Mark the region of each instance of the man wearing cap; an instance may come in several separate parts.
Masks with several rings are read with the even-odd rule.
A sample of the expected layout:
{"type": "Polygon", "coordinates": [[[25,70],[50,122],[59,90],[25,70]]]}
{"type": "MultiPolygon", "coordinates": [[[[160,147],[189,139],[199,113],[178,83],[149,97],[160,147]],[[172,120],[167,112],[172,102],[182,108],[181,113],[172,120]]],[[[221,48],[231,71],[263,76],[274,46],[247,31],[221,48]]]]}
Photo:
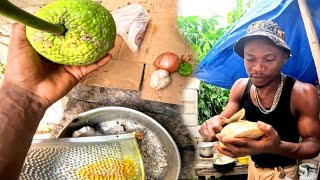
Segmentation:
{"type": "Polygon", "coordinates": [[[281,28],[274,22],[264,20],[252,23],[248,28],[246,35],[238,40],[234,46],[234,51],[243,58],[246,71],[249,77],[237,80],[231,89],[229,101],[221,114],[213,117],[204,122],[199,130],[200,133],[206,141],[218,140],[223,142],[226,148],[216,147],[221,153],[231,157],[237,157],[247,155],[251,155],[252,160],[249,164],[248,169],[248,179],[253,180],[258,179],[269,180],[288,178],[297,179],[297,159],[307,159],[316,157],[320,151],[320,130],[319,111],[320,107],[319,98],[316,88],[313,85],[301,82],[291,77],[281,73],[281,68],[291,55],[291,50],[285,42],[285,34],[281,28]],[[242,108],[246,109],[245,119],[251,121],[257,122],[258,128],[266,134],[260,140],[253,140],[245,138],[228,138],[218,134],[221,130],[227,117],[228,118],[242,108]]]}

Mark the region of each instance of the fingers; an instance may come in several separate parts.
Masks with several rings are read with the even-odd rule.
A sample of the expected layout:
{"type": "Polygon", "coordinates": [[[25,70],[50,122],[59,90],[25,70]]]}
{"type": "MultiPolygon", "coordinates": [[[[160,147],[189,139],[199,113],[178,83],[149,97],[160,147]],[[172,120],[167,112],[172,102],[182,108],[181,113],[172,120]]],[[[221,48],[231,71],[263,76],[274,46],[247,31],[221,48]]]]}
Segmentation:
{"type": "Polygon", "coordinates": [[[90,73],[103,66],[107,64],[112,58],[113,57],[109,54],[107,54],[107,55],[97,62],[93,64],[88,65],[86,66],[86,70],[83,74],[83,76],[85,76],[90,73]]]}
{"type": "Polygon", "coordinates": [[[214,130],[213,129],[212,123],[208,120],[204,123],[207,125],[206,132],[207,136],[211,138],[213,140],[214,139],[216,134],[214,130]]]}
{"type": "Polygon", "coordinates": [[[223,128],[222,125],[225,124],[225,118],[221,116],[220,115],[218,120],[217,118],[217,120],[212,122],[212,126],[211,129],[216,132],[221,132],[222,128],[223,128]]]}
{"type": "Polygon", "coordinates": [[[257,141],[251,139],[245,138],[236,138],[226,137],[220,134],[217,134],[216,137],[217,137],[219,141],[223,143],[224,147],[220,148],[221,149],[226,153],[232,154],[237,156],[237,157],[245,155],[248,155],[257,154],[257,151],[254,145],[257,141]]]}
{"type": "Polygon", "coordinates": [[[216,133],[215,132],[213,129],[213,125],[212,127],[214,120],[215,122],[214,118],[209,118],[211,119],[206,120],[201,126],[199,130],[199,132],[203,138],[205,142],[206,141],[213,141],[215,138],[216,133]]]}
{"type": "Polygon", "coordinates": [[[275,133],[275,132],[272,126],[261,121],[258,121],[257,123],[257,127],[267,135],[270,135],[275,133]]]}
{"type": "Polygon", "coordinates": [[[12,26],[12,38],[25,38],[25,34],[26,28],[25,26],[19,23],[14,23],[12,26]]]}
{"type": "MultiPolygon", "coordinates": [[[[236,138],[226,137],[221,134],[217,134],[216,136],[218,140],[219,141],[225,145],[224,149],[225,148],[231,150],[229,147],[240,147],[244,146],[246,143],[246,142],[241,140],[244,138],[236,138]]],[[[234,149],[236,148],[232,148],[234,149]]]]}
{"type": "Polygon", "coordinates": [[[112,55],[108,54],[107,55],[97,62],[96,63],[98,67],[99,68],[103,66],[109,62],[112,58],[112,55]]]}
{"type": "Polygon", "coordinates": [[[243,147],[248,146],[248,144],[250,141],[250,139],[244,138],[236,138],[226,137],[220,134],[217,134],[216,136],[218,140],[225,144],[229,144],[236,147],[243,147]]]}
{"type": "MultiPolygon", "coordinates": [[[[20,63],[19,65],[20,67],[24,66],[22,64],[29,64],[29,59],[25,59],[25,56],[28,55],[33,56],[33,57],[38,55],[32,47],[27,38],[26,37],[26,29],[24,25],[18,23],[14,23],[12,26],[12,30],[8,49],[7,66],[14,66],[17,64],[15,63],[20,63]]],[[[36,63],[34,58],[32,62],[36,63]]]]}
{"type": "Polygon", "coordinates": [[[201,126],[198,131],[199,131],[200,135],[203,137],[204,141],[205,141],[209,142],[214,140],[215,136],[215,133],[212,131],[211,133],[208,127],[209,122],[208,124],[206,120],[201,126]]]}
{"type": "MultiPolygon", "coordinates": [[[[8,52],[7,61],[6,72],[5,72],[7,80],[15,84],[19,82],[20,83],[25,83],[26,80],[32,81],[29,76],[35,75],[34,79],[41,79],[42,76],[38,75],[45,71],[41,67],[42,65],[38,53],[35,51],[29,42],[26,37],[26,29],[24,25],[15,22],[12,26],[12,30],[10,40],[8,52]]],[[[35,82],[30,82],[33,83],[35,82]]]]}
{"type": "Polygon", "coordinates": [[[223,117],[219,115],[217,116],[215,116],[207,120],[202,124],[200,130],[199,128],[199,132],[206,142],[207,141],[212,141],[216,139],[216,133],[220,132],[222,129],[223,128],[222,125],[224,122],[224,117],[223,117]]]}
{"type": "Polygon", "coordinates": [[[228,150],[229,149],[222,148],[218,145],[215,145],[215,149],[219,151],[221,154],[234,158],[238,157],[236,154],[228,150]]]}

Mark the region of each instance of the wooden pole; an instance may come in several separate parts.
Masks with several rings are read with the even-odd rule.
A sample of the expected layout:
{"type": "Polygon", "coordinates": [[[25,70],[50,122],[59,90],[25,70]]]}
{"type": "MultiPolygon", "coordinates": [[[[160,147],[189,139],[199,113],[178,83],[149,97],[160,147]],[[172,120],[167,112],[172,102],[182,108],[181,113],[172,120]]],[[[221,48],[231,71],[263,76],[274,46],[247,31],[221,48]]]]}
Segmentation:
{"type": "Polygon", "coordinates": [[[320,48],[319,43],[315,29],[313,24],[312,19],[306,0],[298,0],[299,7],[301,12],[301,14],[304,24],[308,39],[310,47],[315,64],[317,72],[318,78],[319,83],[320,81],[320,48]]]}

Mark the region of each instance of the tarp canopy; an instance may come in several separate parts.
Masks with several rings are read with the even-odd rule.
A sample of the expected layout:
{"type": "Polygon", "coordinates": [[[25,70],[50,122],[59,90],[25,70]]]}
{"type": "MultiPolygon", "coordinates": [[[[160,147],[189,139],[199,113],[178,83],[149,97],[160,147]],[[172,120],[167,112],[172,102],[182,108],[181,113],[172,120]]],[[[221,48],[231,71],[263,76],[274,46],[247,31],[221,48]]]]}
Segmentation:
{"type": "MultiPolygon", "coordinates": [[[[283,67],[282,72],[303,82],[307,82],[316,85],[318,80],[316,70],[302,18],[297,0],[260,0],[247,12],[239,19],[236,23],[214,46],[196,67],[194,72],[194,76],[204,82],[225,88],[230,88],[237,79],[247,77],[242,58],[233,51],[233,45],[238,39],[246,34],[246,28],[253,22],[260,20],[271,20],[275,22],[285,31],[286,41],[292,52],[292,56],[289,60],[283,67]]],[[[318,37],[320,36],[320,4],[319,0],[308,0],[307,2],[312,18],[318,37]]]]}

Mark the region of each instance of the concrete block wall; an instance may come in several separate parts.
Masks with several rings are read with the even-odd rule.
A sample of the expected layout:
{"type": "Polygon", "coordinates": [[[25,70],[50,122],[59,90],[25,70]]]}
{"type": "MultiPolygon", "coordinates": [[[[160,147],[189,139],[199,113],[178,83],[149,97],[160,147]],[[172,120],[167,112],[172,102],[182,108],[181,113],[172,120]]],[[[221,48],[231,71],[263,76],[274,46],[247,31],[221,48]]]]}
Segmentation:
{"type": "Polygon", "coordinates": [[[182,114],[182,118],[192,138],[197,138],[201,137],[198,131],[198,105],[197,107],[198,99],[198,93],[200,85],[200,81],[197,79],[193,77],[188,77],[186,87],[183,92],[182,98],[183,102],[183,107],[184,109],[182,114]]]}

